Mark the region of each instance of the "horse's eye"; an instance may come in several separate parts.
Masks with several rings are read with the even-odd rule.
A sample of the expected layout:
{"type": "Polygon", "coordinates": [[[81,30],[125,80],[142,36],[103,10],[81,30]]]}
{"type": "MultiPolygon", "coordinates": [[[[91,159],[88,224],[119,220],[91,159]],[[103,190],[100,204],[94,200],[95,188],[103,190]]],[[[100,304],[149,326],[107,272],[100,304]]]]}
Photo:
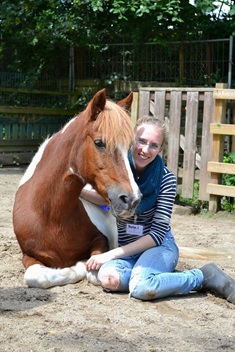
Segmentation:
{"type": "Polygon", "coordinates": [[[94,141],[95,145],[97,149],[105,149],[106,148],[106,144],[101,140],[103,139],[98,139],[94,141]]]}

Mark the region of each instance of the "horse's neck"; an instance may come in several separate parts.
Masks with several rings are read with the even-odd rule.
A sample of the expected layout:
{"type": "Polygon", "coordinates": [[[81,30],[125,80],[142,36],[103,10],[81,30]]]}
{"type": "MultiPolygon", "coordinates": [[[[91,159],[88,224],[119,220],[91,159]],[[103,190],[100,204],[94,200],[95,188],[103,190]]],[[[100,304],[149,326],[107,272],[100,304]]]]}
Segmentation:
{"type": "Polygon", "coordinates": [[[52,137],[45,150],[45,157],[43,161],[42,159],[43,164],[42,169],[48,169],[50,176],[51,174],[53,179],[62,176],[65,181],[67,177],[74,185],[80,184],[82,189],[84,181],[80,175],[80,166],[83,165],[83,160],[82,156],[80,156],[83,152],[84,148],[82,147],[85,141],[84,128],[81,122],[78,127],[78,121],[75,118],[64,127],[64,129],[52,137]],[[75,176],[79,176],[78,177],[77,181],[75,176]]]}
{"type": "MultiPolygon", "coordinates": [[[[49,169],[47,169],[48,175],[44,175],[47,177],[47,181],[45,182],[45,178],[40,178],[37,183],[37,196],[49,201],[51,210],[52,208],[59,214],[62,208],[66,212],[70,212],[72,208],[77,207],[78,198],[85,183],[81,176],[74,171],[70,166],[69,168],[69,163],[65,163],[62,167],[57,164],[56,165],[52,162],[49,169]]],[[[38,175],[36,173],[35,177],[38,175]]]]}
{"type": "Polygon", "coordinates": [[[84,181],[76,169],[71,163],[71,154],[75,144],[76,132],[69,133],[69,129],[72,128],[72,124],[63,133],[59,132],[57,135],[53,136],[47,145],[38,166],[38,172],[36,176],[38,177],[37,190],[40,196],[45,199],[49,199],[50,205],[60,212],[60,208],[69,209],[76,206],[80,192],[84,185],[84,181]],[[46,176],[47,182],[44,182],[46,176]]]}
{"type": "Polygon", "coordinates": [[[81,177],[79,175],[75,174],[69,170],[63,179],[63,184],[62,186],[66,193],[70,196],[74,194],[76,194],[76,197],[80,195],[81,191],[84,186],[84,184],[81,177]]]}
{"type": "Polygon", "coordinates": [[[54,193],[50,199],[51,207],[57,216],[61,217],[65,217],[76,209],[77,207],[79,196],[84,185],[81,181],[78,176],[70,173],[67,173],[65,176],[57,180],[58,183],[54,189],[54,193]]]}

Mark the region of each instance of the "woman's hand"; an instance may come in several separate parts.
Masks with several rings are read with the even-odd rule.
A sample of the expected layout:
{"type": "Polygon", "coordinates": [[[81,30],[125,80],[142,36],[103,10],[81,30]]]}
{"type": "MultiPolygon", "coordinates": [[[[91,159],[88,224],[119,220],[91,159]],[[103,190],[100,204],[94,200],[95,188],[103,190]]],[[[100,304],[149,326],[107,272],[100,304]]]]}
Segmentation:
{"type": "Polygon", "coordinates": [[[109,252],[107,252],[100,254],[91,256],[88,260],[87,259],[86,266],[87,270],[96,270],[98,271],[100,269],[101,265],[113,259],[109,252]]]}
{"type": "Polygon", "coordinates": [[[93,189],[87,189],[86,186],[81,190],[80,197],[87,201],[96,205],[100,205],[102,206],[110,204],[100,195],[93,189]]]}
{"type": "Polygon", "coordinates": [[[86,265],[87,270],[99,270],[102,264],[114,259],[121,258],[139,253],[141,253],[148,249],[153,247],[157,245],[150,235],[146,235],[135,241],[124,246],[115,248],[104,253],[92,256],[87,260],[86,265]]]}

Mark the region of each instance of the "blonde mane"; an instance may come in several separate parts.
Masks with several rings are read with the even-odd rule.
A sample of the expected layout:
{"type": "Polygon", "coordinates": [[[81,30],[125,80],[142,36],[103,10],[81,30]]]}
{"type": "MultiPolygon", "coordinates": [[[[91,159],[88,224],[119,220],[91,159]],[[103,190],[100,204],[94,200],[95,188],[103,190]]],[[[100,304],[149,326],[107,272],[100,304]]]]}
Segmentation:
{"type": "Polygon", "coordinates": [[[98,115],[96,122],[98,129],[101,134],[102,138],[106,144],[106,146],[109,151],[113,151],[118,146],[119,146],[125,149],[129,149],[133,141],[134,137],[134,131],[133,124],[129,115],[123,108],[119,106],[115,103],[111,101],[106,101],[105,109],[98,115]]]}

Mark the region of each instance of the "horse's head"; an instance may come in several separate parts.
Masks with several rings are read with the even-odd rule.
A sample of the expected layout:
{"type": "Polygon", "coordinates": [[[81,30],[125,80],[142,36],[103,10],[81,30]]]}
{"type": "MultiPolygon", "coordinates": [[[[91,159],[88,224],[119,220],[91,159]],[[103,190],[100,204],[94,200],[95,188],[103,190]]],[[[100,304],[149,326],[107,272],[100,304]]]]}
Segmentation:
{"type": "Polygon", "coordinates": [[[128,151],[133,141],[134,137],[133,128],[130,117],[126,109],[130,108],[132,100],[132,93],[125,99],[116,104],[106,99],[106,94],[104,89],[95,94],[85,110],[78,119],[80,123],[79,128],[83,129],[83,141],[79,143],[79,148],[76,148],[76,163],[73,163],[73,169],[78,169],[75,171],[84,181],[84,183],[90,183],[105,200],[110,202],[111,210],[114,215],[123,217],[132,215],[140,200],[141,195],[138,187],[134,180],[128,159],[128,151]]]}

